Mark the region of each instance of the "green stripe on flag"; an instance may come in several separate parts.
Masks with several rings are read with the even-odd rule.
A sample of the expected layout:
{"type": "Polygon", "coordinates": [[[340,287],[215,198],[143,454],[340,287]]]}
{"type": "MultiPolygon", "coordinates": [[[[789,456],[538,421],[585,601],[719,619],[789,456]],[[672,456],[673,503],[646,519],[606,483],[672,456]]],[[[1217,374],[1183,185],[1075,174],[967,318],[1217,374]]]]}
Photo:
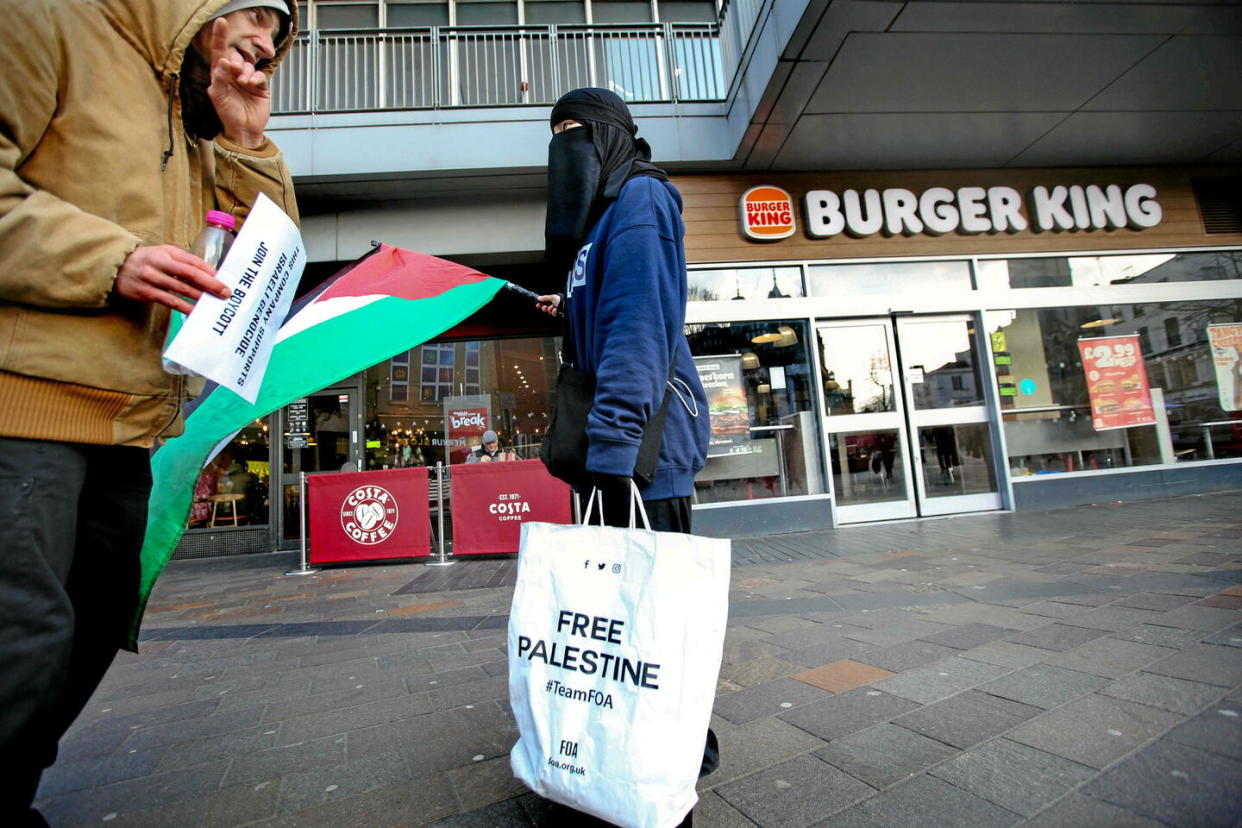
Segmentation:
{"type": "Polygon", "coordinates": [[[415,300],[387,297],[321,322],[276,344],[255,404],[220,386],[187,419],[184,434],[165,443],[152,457],[153,488],[149,502],[147,530],[141,555],[140,601],[129,632],[128,649],[137,652],[137,638],[145,608],[153,586],[167,564],[183,534],[192,503],[194,484],[214,446],[246,425],[299,398],[304,397],[443,333],[487,304],[504,284],[503,280],[491,278],[459,286],[432,297],[415,300]]]}

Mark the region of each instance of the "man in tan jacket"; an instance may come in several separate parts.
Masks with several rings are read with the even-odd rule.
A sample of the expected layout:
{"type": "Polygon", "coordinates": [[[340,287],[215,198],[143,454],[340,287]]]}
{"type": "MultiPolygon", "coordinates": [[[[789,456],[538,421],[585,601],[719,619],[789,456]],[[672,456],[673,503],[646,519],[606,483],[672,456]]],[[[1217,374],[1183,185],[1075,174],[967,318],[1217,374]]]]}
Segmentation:
{"type": "Polygon", "coordinates": [[[270,112],[269,76],[296,31],[296,3],[279,0],[101,0],[88,2],[0,0],[5,32],[0,41],[0,296],[0,763],[7,771],[0,793],[0,824],[46,824],[30,806],[43,768],[54,762],[57,742],[91,696],[122,643],[137,600],[139,562],[151,481],[147,453],[155,440],[180,433],[185,380],[162,371],[160,355],[171,308],[187,311],[203,291],[228,296],[211,267],[188,252],[207,209],[226,210],[242,220],[261,191],[297,218],[290,175],[279,151],[264,135],[270,112]]]}

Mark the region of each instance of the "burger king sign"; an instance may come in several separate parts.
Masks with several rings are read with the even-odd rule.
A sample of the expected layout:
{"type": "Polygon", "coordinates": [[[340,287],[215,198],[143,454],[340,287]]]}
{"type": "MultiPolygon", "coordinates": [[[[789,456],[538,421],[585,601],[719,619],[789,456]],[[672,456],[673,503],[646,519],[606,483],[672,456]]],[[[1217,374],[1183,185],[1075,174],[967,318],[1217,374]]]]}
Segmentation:
{"type": "Polygon", "coordinates": [[[751,239],[761,241],[772,241],[787,238],[795,233],[794,207],[790,195],[783,189],[767,185],[749,188],[742,196],[739,204],[741,225],[746,236],[751,239]]]}

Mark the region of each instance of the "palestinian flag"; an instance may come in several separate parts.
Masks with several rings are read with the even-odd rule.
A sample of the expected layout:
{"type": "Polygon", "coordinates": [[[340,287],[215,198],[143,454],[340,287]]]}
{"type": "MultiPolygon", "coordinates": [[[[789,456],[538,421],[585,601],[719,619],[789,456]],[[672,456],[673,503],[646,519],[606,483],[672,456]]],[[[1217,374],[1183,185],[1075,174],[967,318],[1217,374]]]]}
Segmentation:
{"type": "Polygon", "coordinates": [[[252,405],[233,391],[212,384],[188,407],[184,434],[165,443],[152,457],[153,486],[150,498],[147,530],[141,556],[140,603],[129,633],[128,648],[136,652],[138,632],[149,594],[183,534],[193,499],[193,487],[200,472],[221,444],[230,440],[243,426],[283,406],[432,339],[462,321],[489,302],[505,282],[441,259],[381,244],[293,305],[281,328],[256,402],[252,405]]]}

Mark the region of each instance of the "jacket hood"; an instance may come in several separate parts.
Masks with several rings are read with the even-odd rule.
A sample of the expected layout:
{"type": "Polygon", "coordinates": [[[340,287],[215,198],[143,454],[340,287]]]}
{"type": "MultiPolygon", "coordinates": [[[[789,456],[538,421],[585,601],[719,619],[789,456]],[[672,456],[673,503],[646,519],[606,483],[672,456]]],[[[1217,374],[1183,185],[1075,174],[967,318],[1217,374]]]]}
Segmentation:
{"type": "MultiPolygon", "coordinates": [[[[229,0],[94,0],[112,27],[137,51],[144,57],[163,80],[179,72],[186,51],[194,37],[213,15],[226,4],[229,0]]],[[[288,0],[291,17],[289,33],[272,60],[263,69],[270,75],[291,47],[297,33],[298,13],[296,0],[288,0]]]]}

